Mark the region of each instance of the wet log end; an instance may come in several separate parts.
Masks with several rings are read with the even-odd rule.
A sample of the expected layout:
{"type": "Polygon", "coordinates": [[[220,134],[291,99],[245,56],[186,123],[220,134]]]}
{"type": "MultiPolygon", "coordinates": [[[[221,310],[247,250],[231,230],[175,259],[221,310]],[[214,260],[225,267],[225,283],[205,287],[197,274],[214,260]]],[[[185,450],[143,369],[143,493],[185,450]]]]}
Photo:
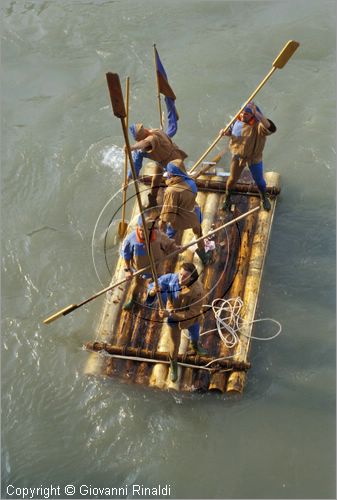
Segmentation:
{"type": "Polygon", "coordinates": [[[242,394],[246,381],[247,374],[243,371],[239,372],[235,371],[236,372],[233,372],[229,375],[226,390],[227,393],[237,393],[242,394]]]}

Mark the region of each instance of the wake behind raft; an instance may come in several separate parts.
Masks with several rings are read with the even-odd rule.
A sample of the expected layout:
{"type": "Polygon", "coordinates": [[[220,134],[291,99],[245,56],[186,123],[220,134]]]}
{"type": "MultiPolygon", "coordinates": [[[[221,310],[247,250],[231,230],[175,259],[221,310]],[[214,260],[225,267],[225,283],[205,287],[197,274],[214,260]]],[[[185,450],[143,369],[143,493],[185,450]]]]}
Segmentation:
{"type": "MultiPolygon", "coordinates": [[[[230,213],[222,211],[227,179],[215,166],[212,171],[197,178],[198,191],[197,200],[203,215],[202,229],[204,235],[248,212],[253,212],[217,232],[209,239],[212,255],[212,264],[203,266],[193,246],[165,262],[165,273],[179,272],[181,262],[193,262],[197,268],[206,294],[206,306],[200,319],[201,327],[200,341],[207,354],[203,355],[189,354],[188,330],[182,332],[178,358],[178,379],[172,383],[169,374],[169,328],[166,321],[160,318],[157,308],[148,308],[143,299],[130,311],[124,311],[123,306],[130,298],[131,283],[127,282],[107,293],[98,326],[95,341],[86,343],[85,348],[92,351],[86,364],[85,374],[115,377],[122,381],[165,390],[172,389],[179,391],[218,391],[222,393],[243,393],[251,363],[249,359],[252,341],[252,332],[266,254],[278,195],[280,191],[280,175],[275,172],[267,172],[265,176],[271,204],[271,211],[259,210],[260,198],[249,172],[245,173],[236,186],[230,213]]],[[[151,164],[145,167],[139,184],[142,200],[145,205],[151,182],[151,164]]],[[[124,260],[120,256],[112,277],[111,284],[124,280],[124,260]]],[[[183,231],[180,244],[186,245],[195,239],[192,229],[183,231]]],[[[138,205],[135,201],[131,221],[137,221],[138,205]]],[[[157,199],[162,199],[164,189],[162,185],[157,199]]],[[[127,235],[136,228],[130,223],[127,235]]],[[[147,291],[144,287],[144,300],[147,291]]]]}

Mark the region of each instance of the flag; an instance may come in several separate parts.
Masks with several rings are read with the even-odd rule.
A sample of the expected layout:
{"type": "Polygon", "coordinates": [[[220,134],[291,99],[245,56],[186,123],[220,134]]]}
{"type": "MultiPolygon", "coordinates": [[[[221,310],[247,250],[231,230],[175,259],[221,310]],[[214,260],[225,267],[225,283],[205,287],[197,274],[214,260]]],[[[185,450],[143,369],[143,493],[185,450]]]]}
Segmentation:
{"type": "Polygon", "coordinates": [[[158,83],[159,92],[168,97],[174,100],[176,99],[176,97],[173,91],[168,82],[168,80],[167,75],[159,57],[158,51],[154,47],[155,53],[156,67],[158,83]]]}
{"type": "Polygon", "coordinates": [[[173,137],[177,130],[177,122],[179,118],[177,111],[175,107],[175,101],[176,97],[170,85],[169,86],[167,75],[158,54],[156,47],[154,47],[155,55],[156,69],[158,86],[159,92],[165,96],[165,100],[167,111],[167,117],[168,125],[166,133],[169,137],[173,137]]]}

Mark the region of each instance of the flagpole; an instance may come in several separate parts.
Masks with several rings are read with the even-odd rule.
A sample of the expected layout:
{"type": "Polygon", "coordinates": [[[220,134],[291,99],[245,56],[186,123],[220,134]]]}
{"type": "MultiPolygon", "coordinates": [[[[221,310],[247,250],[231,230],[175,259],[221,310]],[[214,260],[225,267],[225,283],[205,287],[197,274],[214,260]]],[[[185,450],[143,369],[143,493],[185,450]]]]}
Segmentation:
{"type": "Polygon", "coordinates": [[[160,120],[160,128],[163,129],[162,109],[161,104],[160,90],[159,85],[158,72],[156,54],[156,44],[153,44],[154,52],[154,60],[156,77],[157,87],[157,91],[158,105],[160,120]]]}

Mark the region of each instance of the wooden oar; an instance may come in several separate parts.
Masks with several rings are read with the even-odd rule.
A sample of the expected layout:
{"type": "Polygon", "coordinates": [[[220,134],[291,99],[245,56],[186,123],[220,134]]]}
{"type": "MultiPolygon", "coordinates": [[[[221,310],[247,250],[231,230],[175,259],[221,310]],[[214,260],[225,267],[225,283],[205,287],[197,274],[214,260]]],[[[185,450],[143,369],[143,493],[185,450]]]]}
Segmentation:
{"type": "MultiPolygon", "coordinates": [[[[122,220],[119,224],[118,231],[118,236],[121,241],[123,239],[127,231],[128,225],[125,221],[126,203],[126,196],[128,179],[127,174],[128,156],[125,151],[124,166],[124,181],[123,190],[122,213],[122,220]]],[[[127,130],[128,128],[129,104],[129,82],[131,78],[127,77],[126,82],[126,104],[125,102],[126,111],[125,124],[127,130]]]]}
{"type": "MultiPolygon", "coordinates": [[[[130,278],[124,278],[124,279],[105,288],[101,290],[82,302],[78,304],[72,304],[60,310],[47,318],[43,322],[44,324],[48,324],[63,316],[65,316],[70,313],[109,291],[121,285],[130,280],[130,278]]],[[[215,234],[221,230],[233,224],[259,210],[261,206],[259,206],[243,214],[232,220],[227,222],[221,226],[209,232],[205,235],[201,237],[196,240],[194,240],[171,253],[157,260],[156,263],[158,264],[177,255],[177,254],[182,253],[191,246],[192,246],[215,234]]],[[[151,266],[149,265],[145,267],[132,274],[132,279],[148,270],[151,266]]]]}
{"type": "MultiPolygon", "coordinates": [[[[287,62],[293,54],[300,44],[296,41],[291,40],[287,42],[287,43],[274,61],[271,69],[266,76],[240,109],[233,118],[226,126],[223,130],[223,133],[218,135],[212,144],[192,167],[189,171],[190,175],[215,146],[238,117],[243,110],[270,78],[276,69],[280,69],[284,67],[287,62]]],[[[199,176],[205,172],[209,169],[211,165],[206,165],[193,177],[195,178],[199,176]]]]}
{"type": "Polygon", "coordinates": [[[144,234],[145,238],[144,238],[147,251],[149,257],[152,275],[157,290],[158,300],[160,309],[164,309],[161,294],[159,290],[158,277],[150,243],[149,235],[141,199],[138,183],[137,176],[134,165],[128,136],[128,132],[125,125],[125,117],[126,115],[122,91],[118,74],[114,73],[107,73],[106,75],[113,112],[116,117],[120,118],[122,126],[126,150],[128,155],[136,193],[139,210],[142,221],[144,234]]]}

